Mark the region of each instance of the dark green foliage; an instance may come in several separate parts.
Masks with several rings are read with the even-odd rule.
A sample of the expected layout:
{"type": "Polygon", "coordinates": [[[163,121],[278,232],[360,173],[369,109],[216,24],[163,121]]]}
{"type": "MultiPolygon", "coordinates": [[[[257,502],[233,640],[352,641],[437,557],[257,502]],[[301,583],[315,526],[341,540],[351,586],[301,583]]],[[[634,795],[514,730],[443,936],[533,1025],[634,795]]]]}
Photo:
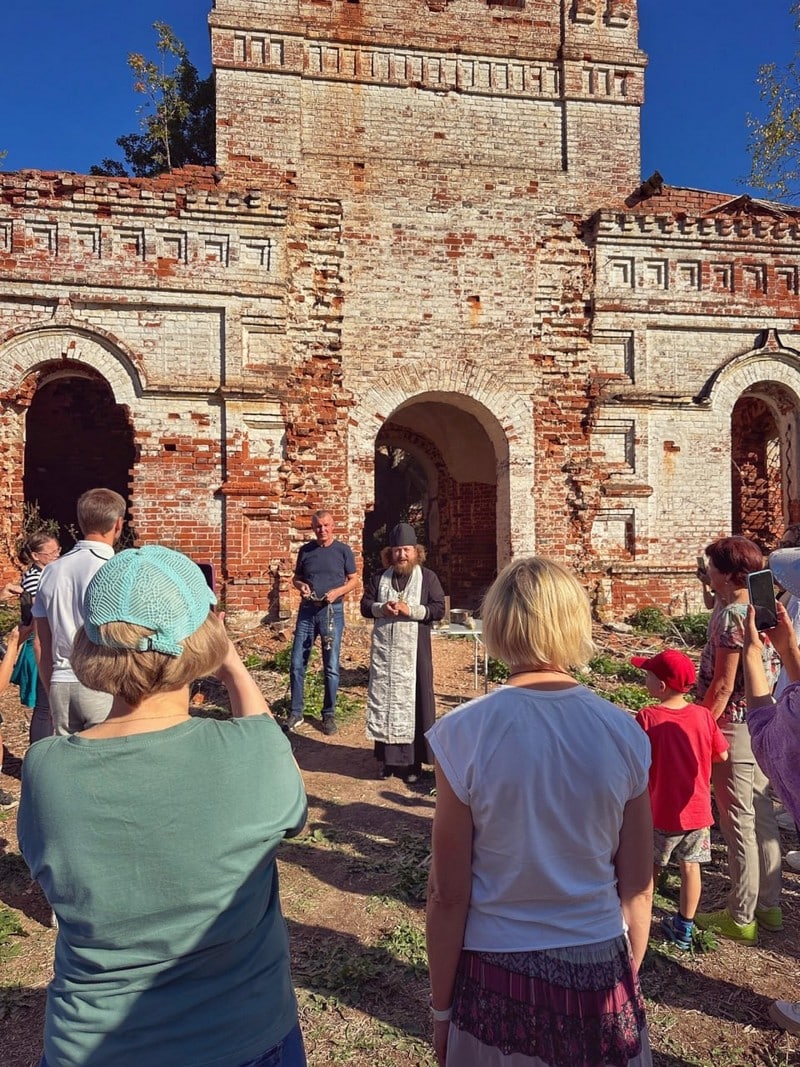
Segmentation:
{"type": "Polygon", "coordinates": [[[505,682],[508,678],[510,674],[510,669],[503,661],[489,657],[488,664],[488,678],[490,682],[499,683],[505,682]]]}
{"type": "Polygon", "coordinates": [[[627,620],[637,632],[653,634],[663,636],[669,632],[670,626],[670,621],[661,609],[653,606],[638,609],[627,620]]]}
{"type": "Polygon", "coordinates": [[[687,644],[696,647],[703,647],[707,639],[708,624],[711,614],[707,612],[702,612],[674,618],[671,622],[677,631],[687,644]]]}
{"type": "Polygon", "coordinates": [[[201,80],[196,68],[190,61],[185,47],[166,24],[157,22],[153,24],[158,33],[157,48],[161,58],[155,63],[136,53],[128,55],[128,63],[135,77],[134,91],[147,96],[152,111],[144,112],[140,123],[143,132],[123,135],[115,142],[124,151],[125,163],[108,158],[90,168],[90,174],[114,177],[150,177],[187,165],[213,165],[215,161],[215,90],[213,73],[201,80]]]}

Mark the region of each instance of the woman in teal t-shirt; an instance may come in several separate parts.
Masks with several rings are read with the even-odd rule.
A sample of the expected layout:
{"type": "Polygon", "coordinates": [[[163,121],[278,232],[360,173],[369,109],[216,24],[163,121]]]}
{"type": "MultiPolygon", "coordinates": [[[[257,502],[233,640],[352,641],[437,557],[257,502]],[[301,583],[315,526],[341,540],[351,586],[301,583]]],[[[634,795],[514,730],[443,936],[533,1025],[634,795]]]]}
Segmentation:
{"type": "Polygon", "coordinates": [[[275,852],[282,839],[300,831],[306,816],[306,795],[288,743],[210,606],[216,602],[198,567],[182,555],[157,545],[121,552],[100,569],[87,588],[84,625],[74,644],[72,666],[83,685],[115,695],[108,720],[74,736],[45,738],[30,749],[24,763],[18,834],[22,853],[57,915],[59,926],[53,979],[48,990],[43,1063],[53,1067],[262,1067],[306,1067],[290,973],[287,930],[280,908],[275,852]],[[189,717],[189,686],[192,680],[213,671],[229,691],[233,719],[226,721],[189,717]]]}

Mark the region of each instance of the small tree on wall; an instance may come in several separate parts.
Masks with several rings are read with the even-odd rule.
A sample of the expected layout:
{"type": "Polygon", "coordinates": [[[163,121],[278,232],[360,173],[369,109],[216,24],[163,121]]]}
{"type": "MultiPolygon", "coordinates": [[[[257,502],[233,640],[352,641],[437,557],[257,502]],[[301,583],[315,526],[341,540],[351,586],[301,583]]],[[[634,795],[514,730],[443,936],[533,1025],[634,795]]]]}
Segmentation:
{"type": "MultiPolygon", "coordinates": [[[[147,101],[138,109],[143,132],[123,135],[116,142],[123,150],[127,164],[134,177],[150,177],[188,164],[211,165],[215,160],[215,103],[213,73],[207,79],[200,79],[197,70],[189,59],[186,47],[167,23],[155,22],[158,58],[152,61],[139,53],[129,53],[128,64],[134,76],[134,91],[144,96],[147,101]]],[[[128,175],[126,164],[106,157],[101,164],[90,167],[90,174],[122,177],[128,175]]]]}
{"type": "MultiPolygon", "coordinates": [[[[775,62],[761,66],[757,78],[761,100],[768,106],[765,119],[748,115],[747,122],[750,134],[748,147],[751,155],[751,170],[748,181],[751,185],[783,199],[797,199],[800,194],[800,56],[796,56],[785,68],[779,68],[775,62]]],[[[800,0],[793,0],[790,11],[794,19],[796,31],[800,31],[800,0]]]]}

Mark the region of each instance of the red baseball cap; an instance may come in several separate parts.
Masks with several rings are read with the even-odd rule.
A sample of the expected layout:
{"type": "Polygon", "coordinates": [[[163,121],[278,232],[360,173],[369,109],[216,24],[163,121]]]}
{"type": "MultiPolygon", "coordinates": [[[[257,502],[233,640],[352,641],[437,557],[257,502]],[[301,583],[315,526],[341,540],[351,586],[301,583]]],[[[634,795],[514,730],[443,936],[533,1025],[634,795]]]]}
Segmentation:
{"type": "Polygon", "coordinates": [[[650,658],[639,656],[632,657],[631,662],[635,667],[651,672],[668,687],[678,692],[684,693],[693,686],[696,680],[696,673],[694,665],[690,658],[682,652],[671,649],[667,649],[650,658]]]}

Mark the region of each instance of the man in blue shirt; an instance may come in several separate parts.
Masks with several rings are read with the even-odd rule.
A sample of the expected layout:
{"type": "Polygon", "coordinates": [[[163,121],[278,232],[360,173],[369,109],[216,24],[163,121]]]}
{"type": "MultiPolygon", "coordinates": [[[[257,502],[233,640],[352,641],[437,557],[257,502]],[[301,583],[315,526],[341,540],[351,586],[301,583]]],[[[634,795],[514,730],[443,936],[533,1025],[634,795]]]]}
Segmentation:
{"type": "Polygon", "coordinates": [[[286,728],[295,730],[304,720],[304,686],[309,656],[316,637],[320,638],[324,676],[324,701],[322,711],[322,732],[328,736],[336,734],[335,707],[339,681],[339,657],[344,624],[344,598],[357,584],[355,558],[349,546],[333,538],[334,522],[330,512],[323,509],[312,514],[311,525],[316,539],[306,543],[299,551],[292,584],[300,592],[302,599],[295,630],[290,669],[291,693],[291,709],[286,728]]]}

